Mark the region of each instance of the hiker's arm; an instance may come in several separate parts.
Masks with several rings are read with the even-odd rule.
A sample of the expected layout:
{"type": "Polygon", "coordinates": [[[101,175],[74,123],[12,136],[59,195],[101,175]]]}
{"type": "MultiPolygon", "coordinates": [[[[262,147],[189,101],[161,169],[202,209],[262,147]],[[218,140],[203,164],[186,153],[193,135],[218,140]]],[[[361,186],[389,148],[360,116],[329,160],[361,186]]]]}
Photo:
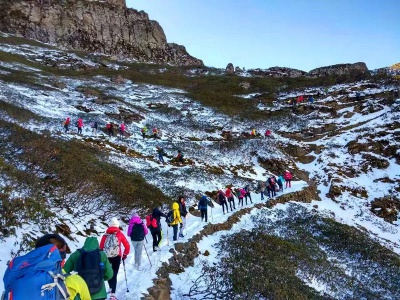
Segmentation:
{"type": "Polygon", "coordinates": [[[106,235],[103,235],[100,242],[99,246],[100,250],[103,250],[104,249],[104,245],[106,237],[106,235]]]}
{"type": "Polygon", "coordinates": [[[75,262],[77,258],[76,257],[77,253],[75,252],[70,255],[70,256],[67,260],[63,267],[63,270],[67,273],[69,273],[75,270],[75,262]]]}
{"type": "Polygon", "coordinates": [[[112,267],[105,253],[103,251],[102,254],[102,262],[104,263],[105,267],[105,271],[103,279],[106,281],[107,280],[111,279],[113,275],[113,272],[112,267]]]}
{"type": "Polygon", "coordinates": [[[122,243],[124,247],[124,251],[123,254],[127,257],[130,252],[130,245],[126,237],[122,233],[121,231],[122,238],[121,236],[121,243],[122,243]]]}

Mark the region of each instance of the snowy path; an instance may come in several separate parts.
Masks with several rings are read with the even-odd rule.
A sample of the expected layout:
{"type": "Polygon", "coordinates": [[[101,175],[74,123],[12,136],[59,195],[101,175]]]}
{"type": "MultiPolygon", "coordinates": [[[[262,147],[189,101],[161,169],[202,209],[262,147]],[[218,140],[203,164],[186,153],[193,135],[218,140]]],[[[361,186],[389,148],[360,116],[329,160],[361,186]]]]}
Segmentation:
{"type": "MultiPolygon", "coordinates": [[[[142,271],[138,271],[133,268],[134,262],[134,256],[132,252],[126,260],[126,270],[129,293],[126,292],[126,284],[122,266],[121,267],[118,275],[117,298],[120,300],[137,300],[141,298],[153,284],[152,279],[157,277],[156,272],[163,262],[167,262],[172,255],[168,250],[173,247],[172,236],[172,227],[168,228],[162,218],[162,224],[164,236],[161,245],[161,250],[153,253],[152,248],[152,238],[150,234],[147,237],[148,243],[145,244],[152,264],[151,268],[145,250],[143,250],[142,257],[142,271]],[[168,229],[168,242],[166,234],[168,229]]],[[[178,242],[187,242],[193,236],[199,232],[208,223],[201,222],[201,218],[188,214],[186,228],[184,232],[185,237],[178,240],[178,242]]],[[[238,211],[238,208],[232,212],[223,214],[221,206],[215,203],[214,209],[209,208],[208,213],[208,219],[209,223],[214,224],[223,223],[234,213],[238,211]]],[[[198,245],[200,250],[207,250],[211,252],[212,246],[219,239],[220,235],[228,233],[225,231],[220,231],[215,234],[204,238],[198,245]]],[[[284,194],[301,190],[308,185],[303,181],[296,181],[292,183],[292,188],[284,190],[284,194]]],[[[242,217],[240,222],[235,225],[229,233],[239,230],[247,226],[251,213],[242,217]]],[[[253,204],[244,205],[243,208],[249,208],[254,207],[254,204],[266,202],[260,200],[260,194],[252,193],[253,204]]],[[[196,267],[192,267],[183,273],[175,276],[188,279],[188,272],[193,273],[196,267]]],[[[196,258],[195,265],[202,259],[196,258]]],[[[174,284],[180,280],[173,280],[174,284]]],[[[237,200],[235,197],[235,204],[237,204],[237,200]]],[[[257,210],[255,207],[252,212],[257,210]]],[[[202,271],[198,268],[197,272],[202,271]]],[[[173,287],[180,289],[174,285],[173,287]]]]}

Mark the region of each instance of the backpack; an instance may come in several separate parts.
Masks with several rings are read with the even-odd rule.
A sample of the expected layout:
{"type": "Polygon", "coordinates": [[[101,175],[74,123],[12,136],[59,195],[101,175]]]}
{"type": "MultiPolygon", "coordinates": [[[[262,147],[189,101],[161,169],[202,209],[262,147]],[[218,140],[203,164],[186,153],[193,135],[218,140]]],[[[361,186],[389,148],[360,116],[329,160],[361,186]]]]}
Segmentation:
{"type": "Polygon", "coordinates": [[[219,192],[218,197],[220,205],[221,204],[226,200],[226,199],[222,192],[219,192]]]}
{"type": "Polygon", "coordinates": [[[68,299],[69,295],[65,285],[61,267],[62,259],[58,250],[55,245],[50,244],[33,250],[25,255],[14,258],[9,264],[3,278],[5,290],[4,299],[8,299],[19,300],[47,300],[45,299],[57,300],[68,299]]]}
{"type": "Polygon", "coordinates": [[[107,234],[104,244],[104,246],[103,250],[109,258],[118,256],[120,251],[119,246],[119,241],[116,235],[116,233],[111,233],[113,234],[107,234]]]}
{"type": "Polygon", "coordinates": [[[101,254],[99,248],[91,251],[87,251],[83,249],[78,249],[80,255],[77,264],[76,272],[83,278],[87,285],[90,293],[92,295],[100,291],[103,286],[104,282],[103,278],[104,274],[104,264],[101,260],[101,254]]]}
{"type": "Polygon", "coordinates": [[[146,217],[146,226],[151,229],[154,229],[158,227],[157,219],[152,216],[152,214],[151,214],[147,216],[146,217]]]}
{"type": "Polygon", "coordinates": [[[144,240],[145,236],[145,234],[143,225],[144,225],[143,223],[139,224],[135,224],[133,225],[130,237],[132,241],[140,241],[144,240]]]}
{"type": "Polygon", "coordinates": [[[170,210],[166,216],[166,221],[169,226],[171,225],[171,222],[172,224],[174,220],[173,215],[173,210],[170,210]]]}

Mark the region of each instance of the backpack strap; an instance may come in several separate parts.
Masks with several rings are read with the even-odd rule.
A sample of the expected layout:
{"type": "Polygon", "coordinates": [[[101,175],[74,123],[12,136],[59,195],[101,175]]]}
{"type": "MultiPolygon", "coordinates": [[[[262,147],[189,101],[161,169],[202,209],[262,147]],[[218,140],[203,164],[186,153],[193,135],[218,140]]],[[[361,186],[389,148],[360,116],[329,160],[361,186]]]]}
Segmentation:
{"type": "Polygon", "coordinates": [[[56,287],[59,290],[63,297],[63,299],[68,300],[70,295],[69,294],[67,288],[63,289],[59,282],[59,279],[63,281],[65,281],[65,277],[63,275],[59,274],[54,274],[53,272],[49,271],[49,275],[53,278],[54,282],[52,283],[46,284],[41,287],[41,294],[42,298],[44,296],[44,292],[47,291],[51,290],[56,287]]]}

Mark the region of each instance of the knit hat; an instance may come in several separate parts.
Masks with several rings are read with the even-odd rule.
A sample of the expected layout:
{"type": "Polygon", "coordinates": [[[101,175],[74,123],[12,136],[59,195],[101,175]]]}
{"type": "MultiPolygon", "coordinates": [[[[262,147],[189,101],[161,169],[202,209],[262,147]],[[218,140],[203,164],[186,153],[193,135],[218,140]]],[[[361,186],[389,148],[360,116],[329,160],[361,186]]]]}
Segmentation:
{"type": "Polygon", "coordinates": [[[109,226],[112,227],[120,227],[120,223],[116,217],[115,217],[111,218],[111,220],[109,226]]]}

